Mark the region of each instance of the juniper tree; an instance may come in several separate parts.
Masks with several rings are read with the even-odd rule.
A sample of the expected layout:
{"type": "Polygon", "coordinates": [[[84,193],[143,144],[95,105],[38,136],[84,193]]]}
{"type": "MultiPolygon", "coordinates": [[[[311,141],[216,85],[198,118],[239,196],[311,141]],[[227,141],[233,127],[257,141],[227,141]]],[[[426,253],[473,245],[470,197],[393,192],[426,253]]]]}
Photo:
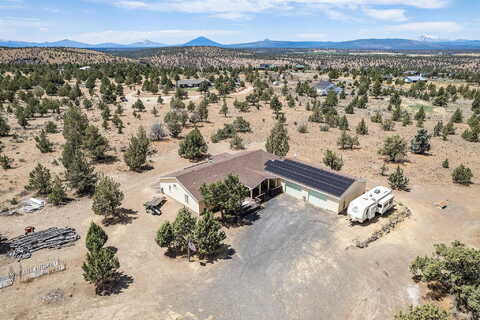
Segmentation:
{"type": "Polygon", "coordinates": [[[8,135],[10,130],[10,127],[7,122],[7,118],[6,120],[0,113],[0,137],[3,137],[8,135]]]}
{"type": "Polygon", "coordinates": [[[426,304],[413,307],[415,306],[410,306],[408,312],[403,312],[401,311],[394,315],[394,320],[450,320],[449,316],[447,312],[442,310],[438,307],[434,305],[430,304],[426,304]]]}
{"type": "Polygon", "coordinates": [[[266,144],[266,148],[267,152],[269,152],[281,157],[286,156],[289,150],[289,139],[287,131],[282,122],[278,121],[275,125],[271,131],[270,135],[267,139],[266,144]]]}
{"type": "Polygon", "coordinates": [[[243,139],[237,134],[236,134],[231,138],[230,143],[230,148],[234,150],[241,150],[245,149],[243,142],[243,139]]]}
{"type": "Polygon", "coordinates": [[[13,168],[11,166],[14,160],[6,155],[0,155],[0,166],[5,170],[13,168]]]}
{"type": "Polygon", "coordinates": [[[338,128],[341,130],[349,130],[349,125],[348,120],[345,115],[344,116],[340,118],[338,124],[338,128]]]}
{"type": "Polygon", "coordinates": [[[383,121],[383,119],[381,113],[378,111],[376,111],[371,117],[371,121],[374,123],[382,123],[383,121]]]}
{"type": "Polygon", "coordinates": [[[95,214],[104,216],[106,218],[112,217],[116,216],[118,212],[117,209],[121,204],[124,197],[123,193],[120,189],[120,184],[116,182],[110,177],[106,176],[102,176],[97,182],[95,188],[95,192],[93,196],[92,209],[95,214]]]}
{"type": "Polygon", "coordinates": [[[184,140],[180,143],[178,152],[181,157],[191,160],[198,160],[205,157],[208,148],[206,143],[198,128],[194,128],[190,133],[188,133],[184,140]]]}
{"type": "Polygon", "coordinates": [[[446,159],[442,162],[442,167],[445,168],[449,168],[449,161],[450,160],[446,159]]]}
{"type": "Polygon", "coordinates": [[[39,164],[29,173],[29,182],[25,189],[31,191],[35,191],[39,195],[47,195],[51,190],[51,174],[49,169],[39,164]]]}
{"type": "Polygon", "coordinates": [[[388,161],[397,162],[403,160],[406,156],[407,144],[403,138],[398,135],[393,135],[395,136],[390,136],[385,138],[383,146],[378,152],[380,154],[388,157],[388,161]]]}
{"type": "Polygon", "coordinates": [[[151,126],[149,134],[149,139],[152,141],[160,141],[166,137],[168,135],[162,123],[155,123],[151,126]]]}
{"type": "Polygon", "coordinates": [[[276,118],[277,120],[280,112],[282,108],[282,104],[278,98],[277,96],[273,96],[270,102],[270,108],[274,111],[276,118]]]}
{"type": "Polygon", "coordinates": [[[88,119],[85,114],[83,114],[77,106],[70,106],[67,110],[64,115],[64,124],[63,135],[66,141],[72,143],[74,147],[81,147],[87,128],[89,124],[88,119]]]}
{"type": "Polygon", "coordinates": [[[221,224],[216,220],[211,212],[208,211],[202,215],[202,216],[197,222],[193,231],[193,236],[198,252],[199,256],[209,256],[213,254],[222,246],[222,242],[226,239],[226,235],[224,231],[221,230],[221,224]]]}
{"type": "Polygon", "coordinates": [[[45,127],[46,134],[47,133],[48,133],[52,134],[57,133],[57,127],[56,123],[52,121],[48,121],[45,127]]]}
{"type": "Polygon", "coordinates": [[[463,121],[463,116],[462,112],[458,107],[455,112],[453,114],[450,121],[454,123],[462,123],[463,121]]]}
{"type": "Polygon", "coordinates": [[[183,128],[181,124],[178,120],[179,119],[173,119],[169,121],[167,121],[165,122],[169,131],[171,136],[175,138],[177,138],[180,134],[181,133],[183,128]]]}
{"type": "Polygon", "coordinates": [[[82,266],[83,276],[86,281],[95,285],[95,290],[96,294],[100,295],[104,294],[109,283],[117,279],[120,265],[119,261],[114,252],[114,251],[109,248],[103,247],[97,250],[89,251],[87,254],[86,260],[82,266]]]}
{"type": "Polygon", "coordinates": [[[144,128],[140,127],[137,132],[137,136],[131,136],[128,148],[124,154],[124,160],[127,165],[131,170],[135,171],[139,171],[146,163],[147,157],[149,150],[150,142],[146,135],[144,128]]]}
{"type": "Polygon", "coordinates": [[[340,171],[344,164],[343,159],[334,152],[330,150],[326,150],[324,154],[323,163],[330,168],[336,171],[340,171]]]}
{"type": "Polygon", "coordinates": [[[97,127],[93,125],[89,125],[85,131],[85,135],[83,139],[83,148],[87,150],[92,158],[96,161],[102,160],[106,158],[105,152],[107,151],[108,147],[108,140],[101,135],[97,127]]]}
{"type": "Polygon", "coordinates": [[[185,208],[180,209],[172,225],[172,228],[174,236],[174,240],[172,243],[174,249],[180,252],[187,252],[188,242],[193,240],[193,233],[197,220],[191,213],[191,212],[185,208]]]}
{"type": "Polygon", "coordinates": [[[453,182],[459,184],[468,185],[472,183],[471,180],[473,178],[473,174],[470,168],[466,167],[466,166],[462,164],[453,170],[452,174],[452,178],[453,182]]]}
{"type": "MultiPolygon", "coordinates": [[[[93,167],[89,164],[81,150],[77,149],[72,152],[70,159],[66,164],[64,163],[65,169],[66,167],[65,177],[68,182],[69,188],[75,189],[77,194],[82,195],[88,194],[92,194],[94,190],[97,179],[97,176],[95,172],[93,167]]],[[[61,161],[65,161],[64,156],[61,161]]]]}
{"type": "Polygon", "coordinates": [[[398,165],[396,169],[388,178],[389,184],[392,189],[395,190],[402,190],[407,191],[408,189],[409,180],[404,174],[403,169],[401,169],[398,165]]]}
{"type": "Polygon", "coordinates": [[[65,190],[61,181],[59,177],[57,176],[56,176],[52,184],[51,189],[48,195],[48,202],[51,203],[56,206],[60,205],[64,203],[67,197],[65,190]]]}
{"type": "Polygon", "coordinates": [[[368,127],[365,120],[362,117],[362,119],[359,123],[356,128],[356,133],[360,135],[368,135],[368,127]]]}
{"type": "Polygon", "coordinates": [[[417,154],[425,154],[425,152],[429,151],[431,147],[430,143],[430,139],[431,137],[426,129],[420,129],[412,140],[411,139],[410,148],[411,152],[417,154]]]}
{"type": "Polygon", "coordinates": [[[143,100],[137,99],[137,101],[133,104],[132,108],[138,112],[141,112],[145,110],[145,106],[142,101],[143,100]]]}
{"type": "Polygon", "coordinates": [[[434,128],[433,132],[433,136],[436,137],[440,136],[442,135],[443,127],[443,123],[441,120],[437,122],[434,128]]]}
{"type": "Polygon", "coordinates": [[[221,108],[219,112],[219,113],[224,115],[224,117],[227,117],[227,115],[229,112],[229,111],[226,101],[224,100],[221,108]]]}
{"type": "Polygon", "coordinates": [[[423,120],[423,122],[426,118],[425,109],[424,111],[424,106],[422,105],[417,112],[414,117],[414,119],[418,121],[419,120],[423,120]]]}
{"type": "Polygon", "coordinates": [[[40,151],[42,153],[46,153],[53,152],[53,143],[49,141],[47,137],[46,132],[42,129],[39,135],[34,137],[34,139],[36,142],[36,146],[40,151]]]}

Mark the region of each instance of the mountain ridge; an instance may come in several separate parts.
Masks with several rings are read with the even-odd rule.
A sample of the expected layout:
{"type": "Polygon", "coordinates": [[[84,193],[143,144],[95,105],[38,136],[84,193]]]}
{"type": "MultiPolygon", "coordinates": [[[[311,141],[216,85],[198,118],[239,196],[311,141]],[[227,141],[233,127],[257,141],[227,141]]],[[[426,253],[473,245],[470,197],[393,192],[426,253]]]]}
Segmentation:
{"type": "Polygon", "coordinates": [[[91,44],[65,39],[59,41],[47,42],[30,42],[22,41],[0,40],[0,47],[20,48],[21,47],[62,47],[92,49],[152,48],[171,47],[186,47],[199,46],[244,49],[322,49],[381,50],[471,50],[480,49],[480,40],[434,40],[430,39],[426,40],[415,40],[395,38],[377,38],[361,39],[345,41],[289,41],[265,39],[260,41],[231,44],[221,44],[203,36],[200,36],[182,44],[172,45],[168,45],[148,40],[139,41],[128,44],[108,43],[91,44]]]}

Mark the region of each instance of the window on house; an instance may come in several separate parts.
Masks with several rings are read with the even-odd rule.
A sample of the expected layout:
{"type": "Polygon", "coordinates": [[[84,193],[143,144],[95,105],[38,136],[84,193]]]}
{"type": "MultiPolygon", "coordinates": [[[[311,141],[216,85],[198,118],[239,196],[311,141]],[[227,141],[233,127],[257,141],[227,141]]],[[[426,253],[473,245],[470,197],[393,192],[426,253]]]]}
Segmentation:
{"type": "Polygon", "coordinates": [[[172,186],[170,184],[169,186],[169,192],[173,191],[172,190],[172,186]]]}
{"type": "Polygon", "coordinates": [[[187,203],[189,203],[189,199],[188,195],[185,194],[185,203],[189,204],[187,203]]]}

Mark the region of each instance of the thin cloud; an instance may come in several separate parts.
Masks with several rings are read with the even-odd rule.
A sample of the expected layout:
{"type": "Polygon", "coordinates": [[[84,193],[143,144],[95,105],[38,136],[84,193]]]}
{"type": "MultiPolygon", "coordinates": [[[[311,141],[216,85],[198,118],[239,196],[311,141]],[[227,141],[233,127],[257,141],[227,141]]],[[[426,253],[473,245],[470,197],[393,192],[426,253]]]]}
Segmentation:
{"type": "Polygon", "coordinates": [[[408,20],[408,19],[405,14],[405,10],[403,9],[391,9],[381,10],[369,8],[365,8],[363,11],[369,16],[376,19],[381,20],[397,22],[403,22],[408,20]]]}
{"type": "Polygon", "coordinates": [[[397,32],[402,32],[427,33],[455,33],[463,30],[463,26],[455,22],[451,21],[435,21],[433,22],[418,22],[395,25],[386,27],[386,31],[397,32]]]}

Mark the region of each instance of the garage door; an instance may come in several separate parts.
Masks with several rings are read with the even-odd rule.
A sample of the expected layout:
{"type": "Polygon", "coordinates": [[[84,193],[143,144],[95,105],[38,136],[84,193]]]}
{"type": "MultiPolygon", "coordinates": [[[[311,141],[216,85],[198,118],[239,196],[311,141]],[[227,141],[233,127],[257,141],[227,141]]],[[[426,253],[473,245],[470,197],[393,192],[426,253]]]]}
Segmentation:
{"type": "Polygon", "coordinates": [[[326,208],[327,204],[327,197],[324,195],[320,193],[310,190],[308,193],[308,201],[313,205],[322,208],[326,208]]]}
{"type": "Polygon", "coordinates": [[[303,195],[302,188],[296,184],[290,183],[287,182],[285,185],[285,193],[290,195],[298,199],[303,199],[303,195]]]}

